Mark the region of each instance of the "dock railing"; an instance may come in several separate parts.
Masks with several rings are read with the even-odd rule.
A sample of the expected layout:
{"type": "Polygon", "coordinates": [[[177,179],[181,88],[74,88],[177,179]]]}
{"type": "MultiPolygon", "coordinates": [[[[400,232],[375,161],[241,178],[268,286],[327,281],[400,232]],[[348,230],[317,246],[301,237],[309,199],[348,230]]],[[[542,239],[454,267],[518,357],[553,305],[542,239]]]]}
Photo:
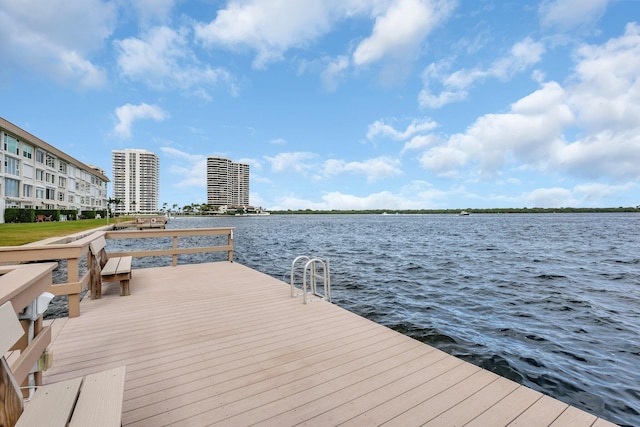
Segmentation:
{"type": "Polygon", "coordinates": [[[195,228],[193,229],[161,229],[118,231],[108,231],[103,229],[89,233],[84,233],[80,238],[65,237],[47,244],[34,244],[19,246],[0,247],[0,269],[4,265],[51,261],[56,261],[62,264],[66,263],[66,282],[52,284],[45,290],[57,296],[68,295],[68,308],[69,318],[78,317],[80,313],[80,295],[89,286],[92,259],[89,249],[89,244],[95,239],[103,236],[107,239],[129,239],[172,238],[172,248],[149,250],[139,250],[127,252],[108,252],[112,255],[119,256],[130,255],[134,257],[168,256],[172,258],[171,266],[178,266],[178,255],[217,252],[227,252],[227,258],[229,262],[233,262],[233,228],[195,228]],[[179,247],[179,239],[197,236],[214,236],[216,235],[227,235],[226,244],[195,247],[179,247]],[[81,276],[80,264],[83,257],[86,261],[86,268],[81,276]]]}
{"type": "Polygon", "coordinates": [[[13,312],[17,315],[22,314],[19,318],[25,333],[9,350],[19,350],[19,357],[10,358],[10,368],[16,380],[24,389],[27,394],[31,393],[32,386],[42,385],[42,371],[33,372],[33,368],[51,341],[51,331],[50,326],[43,326],[42,311],[37,308],[38,297],[50,287],[52,282],[52,271],[56,268],[57,263],[47,263],[12,265],[0,265],[0,307],[4,308],[6,303],[10,303],[13,312]]]}

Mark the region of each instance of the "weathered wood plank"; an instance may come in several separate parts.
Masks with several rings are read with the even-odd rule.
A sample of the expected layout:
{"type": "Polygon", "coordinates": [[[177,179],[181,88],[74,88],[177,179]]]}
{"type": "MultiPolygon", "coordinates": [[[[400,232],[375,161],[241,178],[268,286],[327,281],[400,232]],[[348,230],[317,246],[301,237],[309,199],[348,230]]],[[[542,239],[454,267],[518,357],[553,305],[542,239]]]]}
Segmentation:
{"type": "Polygon", "coordinates": [[[125,378],[125,366],[120,367],[88,375],[84,379],[82,386],[82,391],[76,404],[70,424],[71,427],[82,427],[86,426],[99,427],[117,427],[121,426],[121,420],[123,393],[125,378]]]}
{"type": "Polygon", "coordinates": [[[40,387],[34,395],[33,399],[26,405],[24,412],[18,421],[16,427],[50,426],[66,426],[69,420],[79,393],[82,377],[60,382],[40,387]]]}
{"type": "Polygon", "coordinates": [[[23,398],[18,384],[12,374],[4,357],[0,356],[0,395],[3,399],[0,399],[0,426],[13,426],[22,413],[23,411],[23,398]]]}
{"type": "Polygon", "coordinates": [[[469,427],[502,426],[507,425],[523,413],[528,408],[543,396],[542,394],[526,387],[520,386],[497,404],[488,409],[465,425],[469,427]]]}
{"type": "Polygon", "coordinates": [[[1,305],[0,306],[0,329],[2,330],[2,334],[0,334],[0,357],[6,353],[14,344],[17,341],[24,335],[24,331],[10,301],[8,301],[1,305]]]}

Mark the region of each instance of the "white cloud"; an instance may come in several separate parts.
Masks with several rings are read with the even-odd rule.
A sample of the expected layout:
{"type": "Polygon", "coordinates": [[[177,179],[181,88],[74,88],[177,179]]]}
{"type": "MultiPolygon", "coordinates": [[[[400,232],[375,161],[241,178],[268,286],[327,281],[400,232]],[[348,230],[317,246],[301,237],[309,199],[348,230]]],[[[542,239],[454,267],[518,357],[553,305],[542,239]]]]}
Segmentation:
{"type": "Polygon", "coordinates": [[[447,91],[449,90],[442,91],[436,95],[431,94],[429,87],[424,87],[419,94],[418,101],[420,106],[426,108],[437,109],[442,107],[445,105],[463,100],[469,95],[466,91],[447,91]]]}
{"type": "Polygon", "coordinates": [[[60,58],[61,62],[58,65],[57,70],[64,76],[70,78],[75,77],[80,86],[87,88],[91,88],[103,86],[106,81],[106,76],[104,71],[93,64],[89,61],[79,56],[77,52],[60,52],[60,58]]]}
{"type": "Polygon", "coordinates": [[[535,92],[511,105],[510,112],[502,114],[488,114],[480,117],[462,134],[454,134],[442,145],[431,148],[420,156],[420,163],[424,168],[443,175],[455,175],[459,169],[471,162],[476,163],[481,175],[490,176],[497,174],[506,163],[517,162],[543,166],[562,144],[564,128],[574,122],[574,116],[566,104],[566,96],[564,90],[556,82],[549,82],[535,92]]]}
{"type": "Polygon", "coordinates": [[[175,0],[136,0],[130,4],[138,12],[139,20],[143,26],[146,26],[153,23],[163,23],[169,20],[171,12],[175,4],[175,0]]]}
{"type": "Polygon", "coordinates": [[[3,61],[3,66],[10,66],[19,69],[26,69],[39,75],[68,83],[73,83],[85,88],[91,88],[103,85],[106,81],[106,74],[100,66],[92,63],[90,57],[102,48],[106,39],[111,35],[115,27],[117,15],[114,3],[105,3],[99,0],[52,0],[48,1],[30,0],[13,1],[9,0],[0,0],[0,56],[20,58],[16,60],[3,61]]]}
{"type": "Polygon", "coordinates": [[[510,55],[500,59],[492,63],[488,71],[488,75],[503,79],[507,79],[513,75],[521,72],[538,63],[541,59],[546,50],[543,44],[528,37],[523,40],[514,44],[510,52],[510,55]]]}
{"type": "Polygon", "coordinates": [[[418,158],[419,162],[422,167],[435,173],[441,176],[453,177],[457,175],[459,169],[467,164],[469,156],[464,149],[456,144],[447,145],[434,147],[422,153],[418,158]]]}
{"type": "Polygon", "coordinates": [[[206,188],[206,156],[193,154],[184,152],[171,147],[161,147],[160,151],[167,155],[166,159],[169,163],[168,171],[175,177],[170,180],[172,187],[185,189],[198,188],[206,188]]]}
{"type": "Polygon", "coordinates": [[[376,209],[398,210],[403,209],[420,209],[442,207],[447,198],[453,194],[463,194],[465,189],[455,188],[446,191],[440,190],[425,181],[412,181],[396,192],[388,191],[381,191],[365,195],[346,194],[339,191],[329,191],[324,193],[320,202],[307,200],[296,196],[281,197],[277,200],[273,209],[301,209],[334,210],[357,209],[361,210],[376,209]]]}
{"type": "Polygon", "coordinates": [[[624,36],[612,39],[601,45],[583,45],[577,51],[578,62],[575,68],[574,80],[578,82],[570,89],[572,105],[576,110],[584,126],[594,131],[609,129],[633,129],[640,125],[640,67],[638,67],[638,58],[640,58],[640,24],[632,23],[626,26],[624,36]]]}
{"type": "Polygon", "coordinates": [[[126,104],[120,107],[116,108],[115,113],[118,119],[118,122],[114,129],[114,134],[122,138],[130,138],[132,134],[131,129],[135,121],[149,119],[157,121],[162,121],[169,118],[169,114],[157,106],[144,103],[136,105],[126,104]]]}
{"type": "Polygon", "coordinates": [[[625,32],[621,37],[612,39],[601,45],[583,45],[577,51],[578,60],[573,78],[575,84],[567,90],[569,96],[568,101],[578,118],[583,132],[579,138],[566,146],[559,155],[558,164],[573,173],[593,179],[605,176],[618,180],[640,179],[640,170],[637,166],[640,162],[640,69],[637,65],[640,54],[640,25],[633,23],[627,25],[625,32]]]}
{"type": "Polygon", "coordinates": [[[383,191],[365,196],[358,196],[346,194],[339,192],[331,192],[326,194],[322,197],[324,209],[331,210],[337,210],[354,209],[358,210],[375,209],[382,209],[386,207],[393,209],[397,209],[401,206],[406,203],[406,199],[387,191],[383,191]]]}
{"type": "Polygon", "coordinates": [[[556,188],[545,188],[537,189],[527,194],[523,195],[526,205],[530,207],[551,208],[556,208],[574,206],[579,202],[573,196],[572,192],[568,189],[555,187],[556,188]]]}
{"type": "Polygon", "coordinates": [[[640,171],[638,167],[640,163],[640,134],[639,129],[632,132],[616,132],[611,130],[599,132],[594,135],[589,135],[563,147],[556,155],[557,166],[574,175],[591,179],[609,178],[623,181],[627,180],[640,179],[640,171]]]}
{"type": "Polygon", "coordinates": [[[275,156],[265,156],[265,158],[270,165],[273,172],[287,172],[292,171],[298,173],[305,173],[309,171],[313,168],[313,164],[310,161],[316,158],[315,154],[308,152],[288,152],[284,153],[280,153],[275,156]]]}
{"type": "Polygon", "coordinates": [[[602,15],[606,9],[609,0],[547,0],[540,5],[538,11],[540,16],[541,22],[544,26],[557,28],[561,30],[568,30],[586,24],[590,24],[602,15]]]}
{"type": "MultiPolygon", "coordinates": [[[[539,89],[512,104],[508,112],[499,114],[487,114],[480,117],[463,133],[454,134],[440,143],[434,140],[427,150],[418,156],[423,167],[439,175],[454,176],[470,172],[465,168],[472,167],[481,175],[488,177],[500,175],[506,166],[560,174],[567,173],[573,176],[595,180],[626,182],[640,179],[640,100],[640,69],[637,65],[640,54],[640,25],[633,23],[627,25],[624,35],[611,39],[600,45],[583,45],[576,49],[575,71],[566,88],[555,82],[542,83],[539,89]],[[568,135],[575,135],[574,140],[567,140],[568,135]]],[[[550,192],[539,192],[532,195],[537,201],[540,195],[561,194],[555,190],[550,192]]],[[[576,200],[565,195],[565,206],[576,200]]]]}
{"type": "Polygon", "coordinates": [[[132,80],[141,81],[151,87],[158,89],[177,87],[186,90],[190,90],[192,94],[208,99],[210,89],[218,83],[228,84],[234,95],[237,90],[229,73],[222,68],[214,68],[200,63],[189,46],[188,31],[184,28],[177,30],[163,26],[148,29],[139,39],[134,37],[114,42],[118,53],[118,66],[121,75],[132,80]]]}
{"type": "Polygon", "coordinates": [[[337,89],[338,83],[343,77],[344,72],[348,69],[349,65],[349,61],[348,57],[342,55],[330,60],[328,64],[324,70],[321,75],[321,79],[323,83],[325,88],[329,91],[334,91],[337,89]]]}
{"type": "Polygon", "coordinates": [[[421,106],[427,108],[439,108],[447,104],[465,99],[468,95],[468,90],[476,81],[488,78],[495,78],[503,80],[507,80],[513,76],[526,70],[540,61],[545,51],[544,45],[528,37],[512,45],[509,54],[495,60],[487,68],[479,67],[468,69],[461,69],[449,74],[446,71],[451,67],[450,61],[446,60],[439,63],[433,63],[426,67],[423,73],[424,86],[418,97],[418,101],[421,106]],[[441,86],[440,92],[435,95],[431,85],[441,86]]]}
{"type": "Polygon", "coordinates": [[[386,123],[382,120],[378,120],[368,126],[367,139],[372,140],[381,137],[387,137],[396,140],[405,140],[417,134],[432,130],[438,126],[436,122],[430,118],[424,118],[420,119],[416,119],[412,120],[405,130],[401,131],[386,123]]]}
{"type": "Polygon", "coordinates": [[[442,140],[436,135],[431,134],[427,135],[419,135],[415,136],[405,143],[400,153],[403,154],[407,151],[414,150],[421,150],[427,147],[438,144],[442,140]]]}
{"type": "MultiPolygon", "coordinates": [[[[371,35],[360,42],[353,53],[353,62],[359,66],[378,61],[386,57],[411,54],[423,41],[432,29],[448,17],[457,4],[457,0],[328,0],[324,1],[308,0],[286,1],[230,0],[225,9],[219,11],[215,19],[195,26],[196,37],[208,46],[222,46],[232,49],[249,50],[257,53],[252,64],[257,68],[262,68],[273,62],[282,60],[287,51],[294,48],[306,48],[333,29],[338,21],[365,16],[375,21],[371,35]]],[[[345,60],[341,58],[331,63],[324,73],[323,78],[330,88],[336,83],[335,79],[346,66],[345,60]]]]}
{"type": "Polygon", "coordinates": [[[405,55],[416,50],[428,34],[452,12],[458,2],[448,1],[406,0],[394,0],[384,14],[377,16],[371,36],[362,41],[353,53],[353,61],[355,65],[360,66],[375,62],[389,56],[405,55]]]}
{"type": "Polygon", "coordinates": [[[402,173],[400,161],[389,157],[377,157],[379,158],[369,159],[362,162],[347,162],[340,160],[333,159],[327,160],[324,164],[323,171],[324,175],[330,177],[346,173],[353,174],[362,174],[367,177],[367,181],[372,182],[384,178],[401,175],[402,173]]]}
{"type": "Polygon", "coordinates": [[[331,6],[334,2],[321,2],[313,0],[281,1],[266,2],[255,0],[244,1],[230,0],[226,8],[219,11],[216,18],[207,24],[198,24],[195,28],[196,37],[208,45],[221,45],[233,48],[250,48],[258,53],[254,61],[254,67],[261,68],[271,62],[280,60],[285,52],[292,47],[302,47],[329,31],[334,18],[331,6]]]}
{"type": "MultiPolygon", "coordinates": [[[[575,194],[579,195],[585,204],[592,206],[602,206],[602,201],[613,196],[614,197],[626,193],[637,191],[638,187],[638,183],[629,183],[621,185],[609,185],[601,183],[591,182],[588,183],[577,185],[573,189],[575,194]]],[[[618,206],[610,206],[614,208],[618,206]]]]}
{"type": "Polygon", "coordinates": [[[269,143],[275,145],[286,145],[287,143],[287,141],[283,138],[277,138],[270,140],[269,143]]]}
{"type": "Polygon", "coordinates": [[[262,164],[260,160],[259,159],[251,158],[241,158],[234,161],[237,163],[245,163],[249,165],[250,165],[250,170],[251,174],[257,170],[262,170],[262,164]]]}

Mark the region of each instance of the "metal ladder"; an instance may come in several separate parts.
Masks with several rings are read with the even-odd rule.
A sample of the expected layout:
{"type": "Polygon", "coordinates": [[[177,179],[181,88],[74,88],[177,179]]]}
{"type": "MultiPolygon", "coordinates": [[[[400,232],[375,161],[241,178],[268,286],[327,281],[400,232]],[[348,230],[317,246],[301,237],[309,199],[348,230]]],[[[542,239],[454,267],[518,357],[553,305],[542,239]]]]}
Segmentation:
{"type": "Polygon", "coordinates": [[[292,261],[290,281],[291,287],[291,297],[293,298],[299,295],[296,291],[301,290],[295,287],[295,278],[296,266],[299,266],[301,262],[304,262],[302,273],[302,292],[304,305],[314,301],[308,296],[316,296],[325,301],[331,302],[330,278],[329,267],[329,261],[318,258],[313,258],[306,256],[299,256],[292,261]],[[318,282],[321,282],[322,293],[318,289],[318,282]]]}

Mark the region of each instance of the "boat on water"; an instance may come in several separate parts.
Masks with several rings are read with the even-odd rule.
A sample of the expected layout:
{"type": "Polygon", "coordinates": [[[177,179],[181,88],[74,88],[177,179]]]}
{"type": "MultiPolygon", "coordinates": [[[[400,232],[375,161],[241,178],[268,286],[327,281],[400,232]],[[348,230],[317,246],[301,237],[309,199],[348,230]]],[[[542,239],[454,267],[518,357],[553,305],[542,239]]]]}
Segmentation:
{"type": "Polygon", "coordinates": [[[462,210],[459,214],[459,216],[467,216],[471,214],[468,211],[464,210],[462,210]]]}
{"type": "Polygon", "coordinates": [[[268,212],[262,211],[264,212],[246,213],[236,213],[235,216],[267,216],[271,215],[270,212],[268,212]]]}

